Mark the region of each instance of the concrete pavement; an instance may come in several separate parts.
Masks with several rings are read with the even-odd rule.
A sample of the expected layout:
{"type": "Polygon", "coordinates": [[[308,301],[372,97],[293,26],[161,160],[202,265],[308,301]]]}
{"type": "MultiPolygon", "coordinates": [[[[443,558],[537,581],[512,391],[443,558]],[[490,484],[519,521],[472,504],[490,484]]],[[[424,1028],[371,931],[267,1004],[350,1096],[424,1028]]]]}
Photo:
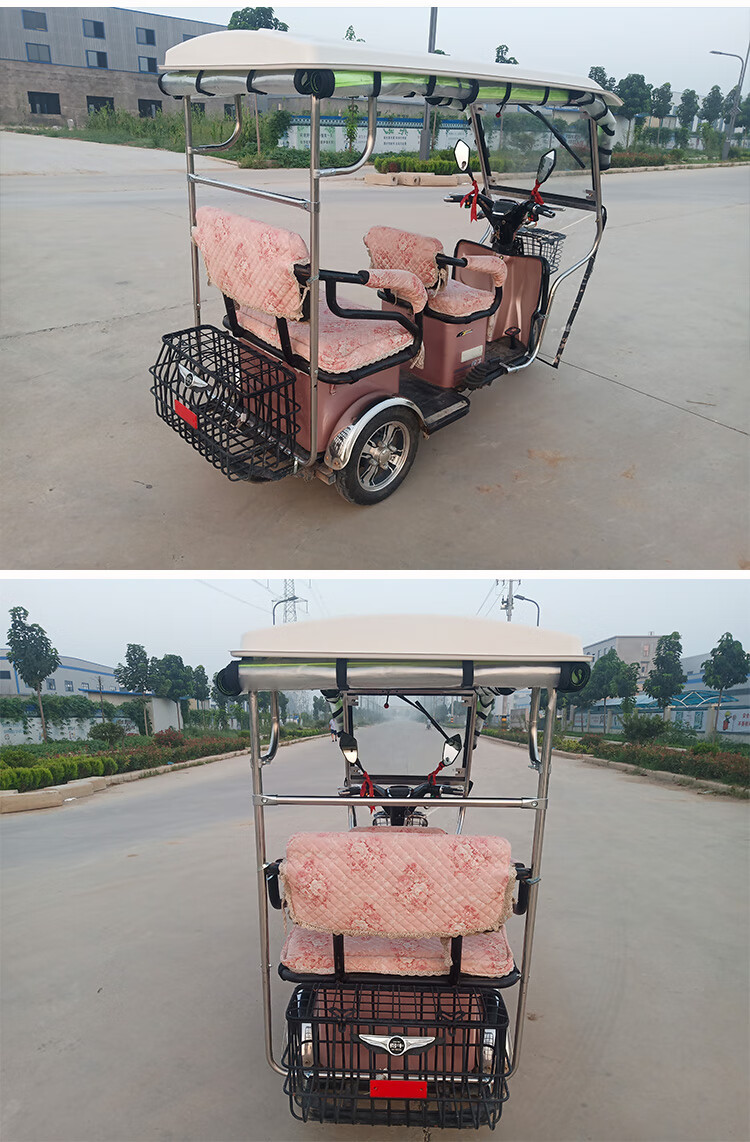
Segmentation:
{"type": "MultiPolygon", "coordinates": [[[[422,1142],[422,1131],[358,1130],[295,1122],[289,1114],[280,1081],[263,1061],[250,785],[245,759],[234,759],[127,786],[56,812],[19,815],[2,820],[3,1138],[6,1142],[286,1142],[301,1139],[361,1142],[387,1137],[422,1142]]],[[[523,1058],[495,1137],[520,1142],[743,1142],[747,1137],[747,968],[748,835],[746,805],[671,788],[567,759],[554,764],[523,1058]]],[[[341,780],[338,750],[319,739],[283,752],[265,774],[267,789],[329,793],[341,780]]],[[[404,722],[358,733],[364,764],[412,761],[413,770],[423,772],[438,753],[437,736],[404,722]]],[[[475,794],[530,795],[536,782],[520,749],[484,742],[476,753],[475,794]]],[[[274,810],[267,812],[269,854],[281,855],[286,838],[300,828],[343,828],[344,811],[274,810]]],[[[511,810],[498,818],[517,859],[529,859],[532,815],[511,810]]],[[[274,980],[278,1043],[289,986],[274,980]]],[[[493,814],[478,810],[467,818],[467,832],[490,831],[493,814]]],[[[521,946],[520,921],[512,919],[509,938],[518,956],[521,946]]],[[[277,955],[283,933],[275,913],[272,957],[277,955]]]]}
{"type": "MultiPolygon", "coordinates": [[[[540,363],[473,396],[471,415],[425,442],[403,489],[377,509],[359,510],[319,483],[288,479],[267,487],[229,483],[154,417],[148,374],[163,333],[191,324],[185,191],[181,155],[3,133],[0,154],[7,168],[2,219],[5,472],[2,486],[5,566],[21,569],[149,569],[278,567],[327,568],[737,568],[749,566],[747,431],[747,170],[736,169],[613,175],[604,180],[610,219],[600,258],[559,372],[540,363]]],[[[367,263],[361,236],[371,224],[384,223],[439,235],[448,249],[459,236],[481,237],[482,227],[444,201],[441,188],[374,187],[350,177],[325,184],[322,229],[324,263],[353,271],[367,263]]],[[[305,194],[304,171],[238,171],[216,159],[201,163],[225,178],[305,194]]],[[[239,207],[278,224],[305,229],[303,213],[253,201],[239,207]]],[[[584,253],[587,225],[568,230],[568,253],[584,253]]],[[[545,349],[553,354],[567,308],[561,304],[545,349]]],[[[204,319],[221,322],[221,304],[212,288],[204,319]]],[[[203,189],[200,200],[234,208],[226,194],[203,189]]],[[[557,229],[575,221],[570,212],[555,219],[557,229]]]]}

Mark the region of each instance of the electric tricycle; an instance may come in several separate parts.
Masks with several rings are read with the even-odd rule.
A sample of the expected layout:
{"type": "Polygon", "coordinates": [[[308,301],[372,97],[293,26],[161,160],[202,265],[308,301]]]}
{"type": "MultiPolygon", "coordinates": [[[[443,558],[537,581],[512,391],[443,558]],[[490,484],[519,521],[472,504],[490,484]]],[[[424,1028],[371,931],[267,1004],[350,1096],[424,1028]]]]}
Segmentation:
{"type": "Polygon", "coordinates": [[[557,289],[574,272],[586,268],[553,364],[556,368],[594,263],[606,221],[599,173],[609,165],[614,133],[613,107],[621,101],[589,79],[532,72],[516,67],[458,63],[444,56],[383,53],[366,45],[312,43],[270,31],[225,31],[197,37],[169,49],[158,81],[163,94],[184,101],[194,326],[165,335],[159,357],[151,371],[157,414],[229,479],[266,482],[292,474],[319,478],[354,503],[370,505],[389,497],[407,476],[420,441],[469,413],[470,393],[537,361],[557,289]],[[460,240],[450,255],[439,238],[391,226],[362,227],[367,267],[349,271],[327,268],[320,249],[321,181],[358,171],[373,155],[378,131],[377,99],[406,98],[412,106],[433,105],[464,117],[458,134],[472,134],[479,168],[471,170],[471,150],[462,136],[455,149],[457,167],[471,183],[467,190],[447,197],[490,222],[484,241],[460,240]],[[231,148],[242,131],[242,98],[263,93],[276,99],[310,97],[310,191],[306,198],[195,174],[195,154],[231,148]],[[359,159],[343,169],[321,166],[321,104],[326,99],[367,100],[367,139],[359,159]],[[198,187],[209,187],[303,211],[310,219],[305,235],[195,201],[198,187]],[[193,145],[191,100],[234,98],[235,127],[225,143],[193,145]],[[539,218],[553,218],[563,209],[594,222],[590,247],[567,268],[560,267],[565,231],[540,228],[539,218]],[[223,328],[201,323],[200,254],[225,303],[223,328]],[[554,170],[577,174],[566,193],[539,191],[554,170]],[[362,287],[375,293],[379,303],[361,302],[362,287]],[[501,176],[492,167],[506,171],[509,155],[518,174],[501,176]]]}
{"type": "MultiPolygon", "coordinates": [[[[582,689],[591,671],[578,639],[559,633],[484,620],[427,616],[371,616],[290,625],[249,633],[216,683],[229,696],[249,695],[252,776],[266,1061],[283,1078],[292,1115],[303,1120],[344,1124],[467,1128],[496,1127],[519,1064],[539,888],[557,694],[582,689]],[[321,689],[338,726],[344,778],[339,788],[323,795],[266,790],[264,777],[280,742],[278,691],[321,689]],[[474,751],[497,696],[531,688],[528,734],[529,765],[538,774],[529,791],[501,789],[500,796],[475,787],[474,751]],[[270,909],[283,910],[285,935],[277,975],[292,987],[286,1007],[284,1047],[277,1057],[272,1012],[270,909]],[[288,837],[284,858],[266,852],[266,810],[280,806],[309,807],[311,828],[288,837]],[[517,861],[506,838],[486,830],[486,820],[505,810],[522,810],[534,820],[530,849],[517,861]],[[270,692],[270,745],[261,745],[258,692],[270,692]],[[525,918],[521,955],[514,957],[505,924],[514,914],[525,918]],[[430,825],[429,817],[449,805],[457,809],[455,827],[430,825]],[[346,812],[344,828],[329,830],[320,827],[338,806],[346,812]],[[543,744],[539,749],[537,735],[542,690],[547,694],[543,744]],[[483,832],[463,831],[475,810],[483,810],[483,832]],[[510,1020],[505,997],[515,995],[514,1021],[510,1020]]],[[[508,785],[498,753],[498,785],[508,785]]]]}

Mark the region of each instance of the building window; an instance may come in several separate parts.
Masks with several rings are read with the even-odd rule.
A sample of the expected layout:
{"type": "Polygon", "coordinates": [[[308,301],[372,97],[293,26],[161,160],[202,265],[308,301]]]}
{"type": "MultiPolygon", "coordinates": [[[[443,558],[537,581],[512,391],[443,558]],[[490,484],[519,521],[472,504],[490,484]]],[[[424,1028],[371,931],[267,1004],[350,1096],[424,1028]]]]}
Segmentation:
{"type": "Polygon", "coordinates": [[[86,56],[87,66],[90,68],[108,69],[107,53],[93,50],[86,50],[86,56]]]}
{"type": "Polygon", "coordinates": [[[156,100],[138,99],[139,116],[145,118],[155,118],[157,113],[161,112],[162,108],[162,101],[156,100]]]}
{"type": "Polygon", "coordinates": [[[155,46],[155,29],[136,27],[136,35],[137,43],[155,46]]]}
{"type": "Polygon", "coordinates": [[[22,17],[23,27],[28,30],[47,31],[47,20],[45,12],[41,12],[26,10],[22,10],[22,17]]]}
{"type": "Polygon", "coordinates": [[[52,691],[56,691],[56,682],[54,678],[49,678],[46,682],[47,690],[52,691]]]}
{"type": "Polygon", "coordinates": [[[231,119],[236,119],[236,106],[232,103],[224,103],[224,117],[231,119]]]}
{"type": "Polygon", "coordinates": [[[139,56],[139,71],[145,73],[157,73],[157,59],[154,57],[145,57],[139,56]]]}
{"type": "Polygon", "coordinates": [[[87,683],[82,683],[80,687],[81,691],[89,691],[91,686],[87,683]]]}
{"type": "Polygon", "coordinates": [[[83,20],[83,34],[85,38],[105,39],[105,31],[103,22],[90,20],[83,20]]]}
{"type": "Polygon", "coordinates": [[[73,682],[69,680],[65,680],[65,691],[72,693],[74,690],[74,686],[73,682]]]}
{"type": "Polygon", "coordinates": [[[11,680],[11,671],[0,670],[0,680],[11,680]]]}
{"type": "Polygon", "coordinates": [[[61,115],[59,94],[54,93],[34,92],[27,92],[30,108],[32,114],[49,115],[61,115]]]}
{"type": "Polygon", "coordinates": [[[26,42],[27,59],[31,62],[51,62],[51,54],[49,45],[45,44],[30,43],[26,42]]]}
{"type": "Polygon", "coordinates": [[[90,96],[87,97],[87,110],[88,114],[103,110],[108,111],[114,111],[114,97],[90,96]]]}

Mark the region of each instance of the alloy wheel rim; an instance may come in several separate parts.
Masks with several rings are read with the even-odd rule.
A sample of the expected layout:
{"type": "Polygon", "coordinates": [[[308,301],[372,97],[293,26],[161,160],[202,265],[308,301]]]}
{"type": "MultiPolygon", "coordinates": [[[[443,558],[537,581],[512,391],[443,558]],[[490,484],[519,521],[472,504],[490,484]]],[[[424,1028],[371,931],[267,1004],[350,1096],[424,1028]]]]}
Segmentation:
{"type": "Polygon", "coordinates": [[[357,468],[357,476],[359,484],[364,490],[372,492],[378,491],[389,485],[399,476],[407,461],[409,448],[409,434],[401,422],[390,421],[376,429],[367,440],[362,450],[357,468]]]}

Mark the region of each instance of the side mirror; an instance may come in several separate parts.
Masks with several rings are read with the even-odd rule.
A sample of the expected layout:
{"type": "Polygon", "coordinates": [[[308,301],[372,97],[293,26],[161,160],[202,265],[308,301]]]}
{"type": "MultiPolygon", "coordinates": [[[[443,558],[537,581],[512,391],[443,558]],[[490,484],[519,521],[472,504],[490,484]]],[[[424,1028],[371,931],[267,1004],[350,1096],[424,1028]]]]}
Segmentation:
{"type": "Polygon", "coordinates": [[[469,145],[463,140],[459,140],[454,147],[454,155],[457,167],[461,172],[471,175],[470,164],[471,151],[469,145]]]}
{"type": "Polygon", "coordinates": [[[556,149],[552,149],[544,154],[540,160],[537,171],[537,183],[541,185],[549,178],[556,166],[557,154],[556,149]]]}
{"type": "Polygon", "coordinates": [[[462,751],[462,743],[460,735],[456,734],[444,742],[442,759],[444,767],[453,764],[462,751]]]}
{"type": "Polygon", "coordinates": [[[358,744],[355,737],[345,732],[339,732],[339,745],[345,759],[350,765],[358,765],[358,744]]]}

